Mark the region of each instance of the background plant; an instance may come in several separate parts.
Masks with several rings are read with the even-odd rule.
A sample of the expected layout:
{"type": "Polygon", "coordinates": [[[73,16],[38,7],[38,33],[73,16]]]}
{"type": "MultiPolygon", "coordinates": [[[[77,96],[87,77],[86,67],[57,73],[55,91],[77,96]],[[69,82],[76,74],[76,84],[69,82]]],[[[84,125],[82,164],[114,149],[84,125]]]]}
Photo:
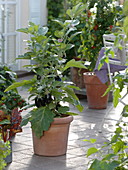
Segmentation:
{"type": "MultiPolygon", "coordinates": [[[[100,148],[95,147],[91,148],[87,151],[87,156],[89,156],[92,154],[99,153],[96,155],[100,157],[92,160],[91,160],[89,168],[89,170],[95,169],[96,170],[110,170],[108,169],[117,170],[124,170],[128,169],[128,154],[127,149],[128,151],[128,144],[127,146],[128,140],[128,128],[127,130],[128,124],[128,104],[126,103],[124,103],[123,109],[121,115],[122,116],[118,123],[116,125],[116,129],[114,133],[110,139],[109,142],[107,142],[100,148]]],[[[126,67],[124,74],[119,73],[114,76],[113,78],[113,82],[109,87],[104,95],[110,91],[113,91],[113,103],[114,107],[116,107],[120,101],[122,97],[122,92],[125,91],[127,96],[128,73],[128,69],[126,67]]],[[[128,0],[126,0],[124,4],[123,11],[124,16],[123,21],[123,27],[121,27],[117,33],[117,37],[115,44],[116,46],[119,45],[118,47],[122,47],[118,44],[120,42],[117,40],[122,40],[122,36],[118,36],[121,33],[125,34],[124,41],[127,40],[127,30],[128,8],[128,0]],[[122,33],[121,31],[122,29],[122,33]]],[[[111,51],[109,50],[107,55],[112,55],[111,51]]],[[[87,141],[94,142],[97,140],[84,140],[87,141]]],[[[106,60],[106,62],[109,62],[109,60],[106,60]]]]}
{"type": "Polygon", "coordinates": [[[0,64],[0,99],[5,95],[4,90],[14,82],[16,81],[16,73],[14,72],[10,69],[9,68],[6,64],[0,64]]]}
{"type": "Polygon", "coordinates": [[[10,154],[10,147],[9,142],[8,140],[5,144],[1,136],[0,134],[0,170],[3,170],[5,168],[6,164],[5,159],[7,156],[8,155],[10,154]]]}
{"type": "Polygon", "coordinates": [[[100,1],[94,0],[90,0],[92,1],[86,1],[87,5],[84,16],[85,18],[85,25],[83,29],[82,28],[81,41],[81,45],[79,49],[80,54],[79,57],[84,59],[90,62],[89,70],[93,71],[99,52],[103,46],[103,37],[102,37],[104,33],[110,33],[112,30],[113,26],[115,23],[115,22],[119,16],[117,16],[117,12],[119,15],[119,11],[121,11],[121,8],[114,3],[113,2],[112,0],[98,0],[100,1]]]}
{"type": "Polygon", "coordinates": [[[7,135],[9,131],[9,139],[12,135],[11,131],[12,132],[15,133],[22,130],[19,127],[21,120],[20,111],[21,113],[23,107],[27,105],[26,104],[25,100],[21,97],[16,89],[10,90],[9,92],[5,92],[5,89],[11,85],[12,83],[16,82],[16,73],[9,69],[10,68],[6,65],[2,64],[0,66],[0,133],[2,133],[2,136],[5,142],[7,139],[7,135]],[[19,112],[16,113],[16,115],[13,113],[15,108],[19,108],[20,109],[19,112]]]}

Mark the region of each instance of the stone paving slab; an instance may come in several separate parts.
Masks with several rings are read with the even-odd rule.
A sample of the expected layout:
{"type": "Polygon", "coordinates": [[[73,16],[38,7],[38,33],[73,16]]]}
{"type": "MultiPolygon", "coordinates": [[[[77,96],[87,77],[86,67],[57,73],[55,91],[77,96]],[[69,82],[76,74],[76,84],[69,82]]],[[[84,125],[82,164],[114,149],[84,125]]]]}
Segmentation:
{"type": "MultiPolygon", "coordinates": [[[[113,108],[111,101],[110,103],[109,101],[107,109],[100,110],[88,109],[87,104],[87,100],[85,99],[81,99],[81,103],[84,107],[84,111],[80,113],[72,106],[70,107],[71,111],[74,111],[78,113],[78,115],[74,117],[74,121],[71,123],[69,135],[68,146],[67,154],[62,156],[56,157],[50,157],[38,156],[33,154],[33,147],[31,129],[29,123],[27,126],[23,127],[23,132],[17,134],[12,141],[13,152],[13,159],[12,163],[8,165],[5,169],[6,170],[87,170],[87,165],[90,158],[86,158],[86,153],[87,149],[93,146],[93,145],[82,140],[87,139],[93,138],[98,140],[96,144],[99,148],[101,146],[103,142],[108,141],[108,140],[115,128],[114,127],[117,121],[112,119],[113,118],[117,118],[117,115],[119,115],[118,110],[113,108]],[[103,128],[102,129],[102,133],[99,133],[99,131],[100,125],[107,111],[111,112],[107,115],[107,119],[105,119],[103,128]]],[[[20,91],[22,96],[26,98],[28,94],[24,89],[21,93],[21,88],[20,91]]],[[[27,111],[26,111],[22,113],[25,115],[27,111]]],[[[31,79],[31,76],[27,77],[31,79]]]]}

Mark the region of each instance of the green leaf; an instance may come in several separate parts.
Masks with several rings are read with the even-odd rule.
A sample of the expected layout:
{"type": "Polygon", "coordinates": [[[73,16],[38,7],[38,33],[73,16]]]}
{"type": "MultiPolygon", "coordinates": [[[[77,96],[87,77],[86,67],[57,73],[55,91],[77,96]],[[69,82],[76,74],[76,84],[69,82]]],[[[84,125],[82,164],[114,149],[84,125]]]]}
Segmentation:
{"type": "Polygon", "coordinates": [[[66,12],[67,15],[71,18],[73,18],[73,14],[71,10],[72,9],[68,9],[66,12]]]}
{"type": "Polygon", "coordinates": [[[90,138],[92,139],[87,140],[89,139],[85,139],[82,141],[86,141],[92,143],[94,143],[98,140],[94,139],[90,138]]]}
{"type": "Polygon", "coordinates": [[[35,24],[33,22],[29,21],[29,26],[35,26],[35,24]]]}
{"type": "Polygon", "coordinates": [[[72,19],[78,16],[82,13],[83,9],[84,11],[86,7],[86,5],[81,4],[83,3],[79,3],[71,9],[68,9],[66,12],[67,15],[72,19]]]}
{"type": "Polygon", "coordinates": [[[66,112],[67,115],[70,115],[75,116],[79,114],[72,112],[71,112],[66,112]]]}
{"type": "Polygon", "coordinates": [[[114,85],[115,84],[110,84],[112,85],[109,85],[105,92],[102,96],[102,97],[106,95],[113,89],[114,85]]]}
{"type": "Polygon", "coordinates": [[[20,125],[21,127],[27,125],[31,116],[31,113],[29,113],[23,117],[20,125]]]}
{"type": "Polygon", "coordinates": [[[17,29],[18,32],[22,32],[28,34],[29,33],[28,28],[20,28],[22,29],[17,29]]]}
{"type": "Polygon", "coordinates": [[[76,107],[81,113],[83,111],[84,107],[83,106],[79,104],[80,105],[76,105],[76,107]]]}
{"type": "Polygon", "coordinates": [[[115,156],[117,155],[115,154],[110,154],[112,153],[105,155],[105,158],[104,156],[103,161],[108,160],[109,160],[115,156]]]}
{"type": "Polygon", "coordinates": [[[23,80],[19,82],[16,82],[9,86],[5,91],[6,92],[10,90],[14,89],[18,87],[28,85],[28,84],[32,84],[36,81],[32,79],[30,80],[23,80]]]}
{"type": "Polygon", "coordinates": [[[72,12],[74,14],[74,18],[80,15],[86,8],[86,4],[80,3],[77,4],[77,5],[73,7],[72,12]]]}
{"type": "Polygon", "coordinates": [[[63,27],[63,25],[64,25],[62,21],[55,19],[53,21],[58,23],[59,24],[63,27]]]}
{"type": "Polygon", "coordinates": [[[54,113],[47,107],[39,107],[41,108],[34,109],[30,112],[32,116],[31,116],[30,120],[32,129],[36,135],[36,136],[40,138],[43,134],[43,131],[47,131],[49,128],[54,119],[53,120],[54,116],[54,113]]]}
{"type": "Polygon", "coordinates": [[[86,153],[87,157],[99,151],[98,150],[98,149],[94,147],[91,147],[93,148],[89,148],[87,151],[87,155],[86,153]]]}
{"type": "Polygon", "coordinates": [[[38,30],[38,34],[41,35],[45,35],[48,31],[48,27],[40,27],[38,30]]]}
{"type": "MultiPolygon", "coordinates": [[[[114,51],[111,50],[110,53],[112,57],[113,59],[115,55],[114,51]]],[[[109,61],[108,59],[106,63],[110,62],[109,61]]]]}
{"type": "Polygon", "coordinates": [[[50,102],[49,107],[50,110],[55,108],[56,106],[56,104],[52,103],[51,104],[50,102]]]}
{"type": "Polygon", "coordinates": [[[112,145],[112,148],[115,154],[117,154],[120,150],[121,152],[122,147],[123,149],[124,143],[123,141],[116,141],[116,143],[112,145]]]}
{"type": "Polygon", "coordinates": [[[58,98],[62,97],[63,93],[62,95],[62,92],[59,92],[58,89],[53,89],[51,92],[51,93],[54,97],[58,98]]]}
{"type": "Polygon", "coordinates": [[[79,87],[71,85],[67,85],[67,87],[78,90],[81,90],[79,87]]]}
{"type": "Polygon", "coordinates": [[[119,161],[113,160],[115,161],[112,161],[109,165],[109,169],[108,170],[112,169],[110,170],[116,170],[114,169],[120,165],[119,161]]]}
{"type": "Polygon", "coordinates": [[[69,111],[69,107],[67,106],[61,106],[58,108],[58,112],[64,114],[68,111],[69,111]]]}
{"type": "Polygon", "coordinates": [[[58,30],[54,32],[54,35],[59,38],[63,38],[64,34],[64,32],[62,31],[58,31],[58,30]]]}
{"type": "Polygon", "coordinates": [[[95,158],[91,165],[89,169],[87,170],[103,170],[100,165],[100,161],[96,159],[95,158]]]}
{"type": "Polygon", "coordinates": [[[82,63],[82,61],[76,61],[73,59],[68,62],[66,64],[64,68],[64,71],[69,68],[72,67],[82,68],[87,69],[82,63]]]}
{"type": "MultiPolygon", "coordinates": [[[[77,19],[75,20],[65,20],[64,25],[70,28],[69,29],[69,31],[68,29],[69,33],[71,28],[71,31],[77,30],[78,29],[74,26],[76,26],[81,22],[77,19]]],[[[65,34],[68,35],[68,33],[65,34]]]]}
{"type": "Polygon", "coordinates": [[[72,27],[74,28],[70,28],[66,33],[67,37],[69,33],[73,31],[77,30],[76,27],[72,27]]]}
{"type": "Polygon", "coordinates": [[[113,93],[114,96],[113,101],[114,107],[116,107],[117,106],[119,102],[119,98],[121,98],[120,91],[120,89],[119,88],[115,88],[114,92],[113,93]]]}
{"type": "Polygon", "coordinates": [[[66,93],[74,99],[76,100],[80,100],[78,98],[75,94],[73,90],[73,89],[66,87],[62,88],[66,91],[66,93]]]}
{"type": "Polygon", "coordinates": [[[83,32],[75,32],[77,33],[71,34],[71,35],[68,40],[69,40],[69,42],[76,36],[82,33],[83,32]]]}
{"type": "Polygon", "coordinates": [[[12,123],[10,121],[6,119],[7,120],[4,120],[0,121],[0,125],[8,124],[12,123]]]}

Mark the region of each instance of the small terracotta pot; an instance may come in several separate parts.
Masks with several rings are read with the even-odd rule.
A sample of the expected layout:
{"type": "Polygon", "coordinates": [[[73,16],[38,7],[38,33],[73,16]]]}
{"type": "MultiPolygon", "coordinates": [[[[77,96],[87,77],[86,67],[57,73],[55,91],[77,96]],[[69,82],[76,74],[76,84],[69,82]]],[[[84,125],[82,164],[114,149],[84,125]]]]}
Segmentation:
{"type": "Polygon", "coordinates": [[[102,83],[99,79],[94,73],[88,72],[89,73],[84,73],[84,79],[86,91],[87,99],[88,103],[88,107],[91,109],[105,109],[107,108],[108,98],[108,93],[106,96],[102,97],[102,96],[108,87],[107,85],[102,83]]]}
{"type": "Polygon", "coordinates": [[[67,117],[59,118],[54,118],[54,123],[53,121],[48,131],[45,131],[43,136],[41,138],[37,138],[34,132],[32,131],[33,138],[33,142],[34,154],[40,155],[43,156],[58,156],[66,154],[67,149],[68,137],[70,123],[72,122],[73,118],[73,116],[65,116],[67,117]]]}

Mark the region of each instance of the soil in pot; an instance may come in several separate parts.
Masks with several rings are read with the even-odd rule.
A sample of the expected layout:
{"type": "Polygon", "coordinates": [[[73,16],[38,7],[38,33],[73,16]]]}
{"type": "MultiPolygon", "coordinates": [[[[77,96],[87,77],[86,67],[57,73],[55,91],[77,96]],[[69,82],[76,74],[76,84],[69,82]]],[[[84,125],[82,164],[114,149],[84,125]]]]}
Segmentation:
{"type": "Polygon", "coordinates": [[[48,131],[45,131],[42,137],[41,138],[37,138],[34,132],[32,130],[33,140],[33,144],[34,154],[40,155],[43,156],[58,156],[66,154],[67,149],[68,137],[69,129],[71,121],[72,123],[73,117],[71,116],[66,116],[68,117],[58,118],[54,118],[54,123],[53,121],[48,131]]]}
{"type": "Polygon", "coordinates": [[[105,109],[107,108],[108,98],[108,94],[105,96],[104,97],[102,96],[108,87],[107,85],[102,83],[99,79],[94,73],[88,72],[89,73],[84,73],[84,79],[86,90],[87,99],[88,103],[88,107],[91,109],[105,109]]]}

